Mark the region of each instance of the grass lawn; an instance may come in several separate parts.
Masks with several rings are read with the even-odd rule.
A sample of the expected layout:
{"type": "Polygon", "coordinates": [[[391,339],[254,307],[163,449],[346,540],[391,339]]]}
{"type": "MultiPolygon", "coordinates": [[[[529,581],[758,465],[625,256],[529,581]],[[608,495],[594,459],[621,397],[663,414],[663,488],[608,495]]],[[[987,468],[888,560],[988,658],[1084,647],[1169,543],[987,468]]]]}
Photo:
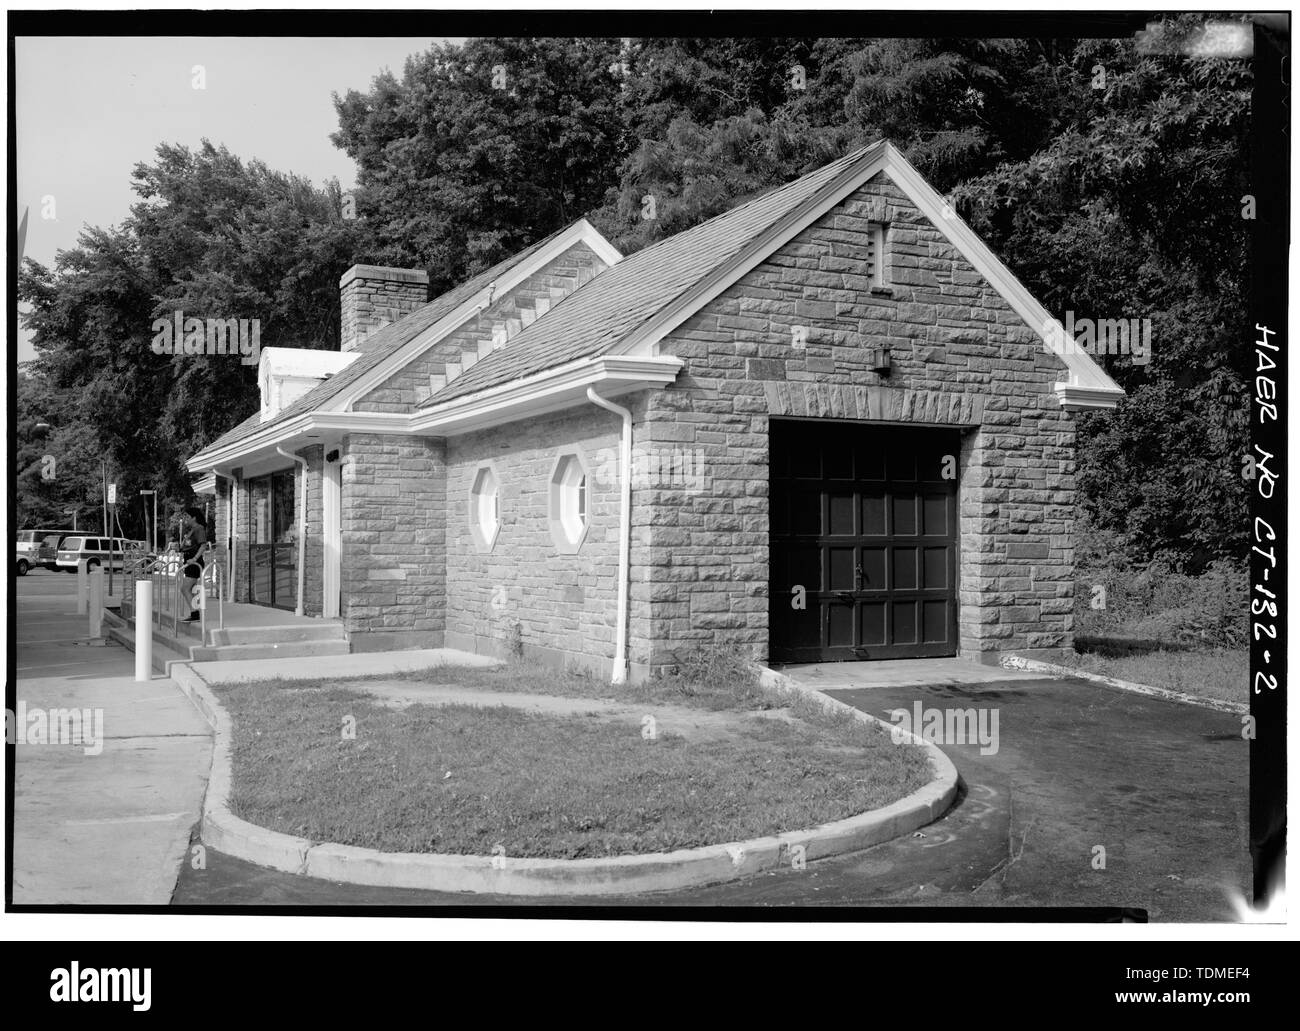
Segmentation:
{"type": "MultiPolygon", "coordinates": [[[[600,677],[519,663],[508,663],[502,666],[483,668],[446,665],[358,679],[408,680],[419,683],[454,684],[490,691],[578,698],[609,699],[636,704],[656,702],[709,710],[762,710],[789,704],[788,699],[777,699],[773,693],[758,686],[754,680],[731,668],[723,669],[716,675],[692,681],[681,678],[660,678],[616,687],[600,677]]],[[[827,719],[816,706],[800,706],[800,718],[826,725],[827,719]]]]}
{"type": "Polygon", "coordinates": [[[1076,641],[1076,652],[1064,662],[1086,671],[1146,685],[1169,689],[1205,698],[1241,702],[1249,701],[1249,649],[1198,649],[1142,644],[1138,645],[1118,639],[1080,637],[1076,641]]]}
{"type": "MultiPolygon", "coordinates": [[[[811,722],[743,717],[743,733],[715,741],[693,743],[666,732],[646,741],[637,722],[589,717],[555,716],[495,707],[416,705],[392,709],[354,690],[318,681],[269,681],[216,688],[234,724],[232,811],[256,824],[305,838],[393,851],[489,854],[500,844],[507,856],[573,858],[655,852],[731,841],[810,827],[896,802],[930,780],[930,768],[921,748],[893,745],[886,730],[842,719],[811,722]],[[355,718],[355,739],[344,739],[341,731],[346,717],[355,718]]],[[[446,668],[435,673],[465,687],[492,679],[492,671],[446,668]]],[[[525,672],[517,669],[494,683],[519,691],[525,672]]],[[[603,698],[614,691],[605,683],[566,678],[593,685],[603,698]]],[[[534,692],[564,677],[539,677],[534,692]]]]}

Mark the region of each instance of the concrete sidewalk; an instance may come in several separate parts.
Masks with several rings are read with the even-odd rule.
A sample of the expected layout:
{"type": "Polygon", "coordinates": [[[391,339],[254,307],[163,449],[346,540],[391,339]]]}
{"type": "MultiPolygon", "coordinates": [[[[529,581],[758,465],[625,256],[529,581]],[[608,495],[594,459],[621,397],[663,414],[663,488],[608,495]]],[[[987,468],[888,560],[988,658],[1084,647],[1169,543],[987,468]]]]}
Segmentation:
{"type": "Polygon", "coordinates": [[[916,659],[796,664],[775,667],[782,673],[819,690],[837,690],[908,687],[943,685],[971,685],[1043,680],[1041,673],[1012,670],[956,658],[922,658],[916,659]]]}
{"type": "Polygon", "coordinates": [[[23,730],[34,732],[42,716],[54,708],[102,711],[102,739],[88,743],[17,743],[14,793],[13,904],[169,905],[182,863],[186,861],[191,830],[198,820],[210,765],[211,735],[207,724],[173,682],[158,675],[148,683],[134,683],[134,656],[118,646],[97,647],[86,644],[87,618],[76,613],[75,578],[34,572],[17,581],[17,700],[27,716],[23,730]]]}
{"type": "Polygon", "coordinates": [[[500,660],[456,650],[443,648],[384,652],[368,652],[310,657],[267,658],[238,661],[215,661],[196,664],[195,670],[208,685],[275,679],[303,680],[324,678],[342,680],[349,678],[400,673],[443,665],[486,667],[500,665],[500,660]]]}

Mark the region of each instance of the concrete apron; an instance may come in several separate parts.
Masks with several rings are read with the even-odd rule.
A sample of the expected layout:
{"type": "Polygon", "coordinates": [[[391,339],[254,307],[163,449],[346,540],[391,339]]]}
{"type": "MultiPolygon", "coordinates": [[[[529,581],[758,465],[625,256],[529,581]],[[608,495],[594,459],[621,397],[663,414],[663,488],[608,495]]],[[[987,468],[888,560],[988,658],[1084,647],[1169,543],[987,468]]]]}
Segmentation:
{"type": "MultiPolygon", "coordinates": [[[[393,853],[336,844],[314,842],[253,825],[235,816],[227,806],[232,786],[233,727],[230,718],[200,674],[190,665],[176,664],[171,677],[194,702],[214,730],[211,774],[202,817],[202,840],[220,852],[281,871],[350,884],[518,896],[627,895],[716,884],[807,861],[859,851],[909,833],[940,818],[952,805],[958,793],[958,774],[951,760],[937,747],[908,732],[903,739],[925,749],[934,774],[930,783],[887,807],[817,827],[772,836],[672,852],[576,860],[414,853],[393,853]]],[[[896,732],[890,724],[770,670],[763,670],[762,683],[785,695],[809,697],[828,711],[841,712],[896,732]]]]}
{"type": "Polygon", "coordinates": [[[921,658],[915,659],[815,663],[782,666],[777,669],[781,674],[810,688],[818,690],[869,689],[875,687],[912,687],[942,685],[973,685],[1021,680],[1041,680],[1043,674],[980,664],[957,658],[921,658]]]}

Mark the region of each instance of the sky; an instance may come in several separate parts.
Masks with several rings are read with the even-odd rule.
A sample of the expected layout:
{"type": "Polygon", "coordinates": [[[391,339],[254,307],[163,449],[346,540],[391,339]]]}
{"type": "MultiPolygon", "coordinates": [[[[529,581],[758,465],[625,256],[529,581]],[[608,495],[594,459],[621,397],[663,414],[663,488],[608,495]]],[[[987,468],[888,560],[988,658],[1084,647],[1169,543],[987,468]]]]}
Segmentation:
{"type": "MultiPolygon", "coordinates": [[[[273,169],[301,174],[317,184],[336,177],[345,190],[355,182],[354,162],[328,140],[338,123],[330,94],[368,88],[374,76],[387,67],[400,76],[407,55],[424,51],[446,37],[364,38],[146,37],[17,37],[15,63],[17,216],[30,207],[25,254],[46,265],[52,263],[58,250],[74,246],[83,224],[105,226],[123,221],[135,196],[130,189],[130,174],[137,161],[151,161],[159,141],[197,145],[205,137],[245,160],[259,158],[273,169]],[[195,89],[195,65],[201,65],[204,89],[195,89]]],[[[18,361],[35,357],[26,333],[20,332],[18,361]]]]}

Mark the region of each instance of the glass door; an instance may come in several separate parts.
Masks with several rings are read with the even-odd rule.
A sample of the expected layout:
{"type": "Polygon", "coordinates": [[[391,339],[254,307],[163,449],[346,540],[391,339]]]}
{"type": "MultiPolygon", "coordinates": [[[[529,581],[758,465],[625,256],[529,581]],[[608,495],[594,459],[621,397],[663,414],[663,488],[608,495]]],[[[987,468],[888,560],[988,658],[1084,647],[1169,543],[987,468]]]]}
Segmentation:
{"type": "Polygon", "coordinates": [[[297,597],[297,559],[295,489],[295,477],[293,469],[250,480],[248,488],[251,537],[248,549],[250,600],[255,603],[286,609],[295,609],[297,597]]]}

